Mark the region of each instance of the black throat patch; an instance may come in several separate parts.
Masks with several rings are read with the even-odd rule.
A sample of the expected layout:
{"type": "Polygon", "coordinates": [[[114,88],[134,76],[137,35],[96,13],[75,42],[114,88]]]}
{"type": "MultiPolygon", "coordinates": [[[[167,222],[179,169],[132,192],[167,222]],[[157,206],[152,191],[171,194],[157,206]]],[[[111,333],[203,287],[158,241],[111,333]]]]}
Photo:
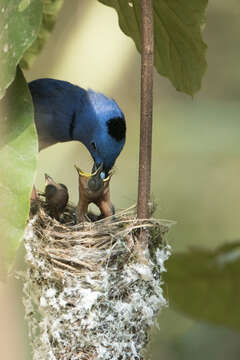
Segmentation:
{"type": "Polygon", "coordinates": [[[72,115],[70,124],[69,129],[69,136],[72,141],[73,139],[73,133],[75,126],[76,114],[75,110],[74,113],[72,115]]]}
{"type": "Polygon", "coordinates": [[[108,132],[110,136],[112,136],[116,141],[120,141],[124,139],[125,138],[126,130],[126,126],[124,117],[114,117],[116,118],[111,118],[111,119],[107,121],[108,132]]]}

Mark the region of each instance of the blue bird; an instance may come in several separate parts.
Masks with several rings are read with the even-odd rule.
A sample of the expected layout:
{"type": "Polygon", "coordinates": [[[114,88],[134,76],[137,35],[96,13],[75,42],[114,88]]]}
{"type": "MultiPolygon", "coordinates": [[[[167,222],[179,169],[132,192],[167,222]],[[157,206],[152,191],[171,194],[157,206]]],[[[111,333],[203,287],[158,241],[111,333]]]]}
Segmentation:
{"type": "Polygon", "coordinates": [[[123,114],[116,102],[102,94],[91,90],[86,90],[69,82],[46,78],[35,80],[29,83],[29,87],[32,97],[34,106],[35,120],[39,143],[39,151],[58,142],[63,142],[75,140],[82,142],[89,151],[94,161],[94,169],[98,168],[102,164],[104,173],[103,176],[106,177],[109,171],[113,166],[125,143],[126,127],[125,119],[123,114]]]}

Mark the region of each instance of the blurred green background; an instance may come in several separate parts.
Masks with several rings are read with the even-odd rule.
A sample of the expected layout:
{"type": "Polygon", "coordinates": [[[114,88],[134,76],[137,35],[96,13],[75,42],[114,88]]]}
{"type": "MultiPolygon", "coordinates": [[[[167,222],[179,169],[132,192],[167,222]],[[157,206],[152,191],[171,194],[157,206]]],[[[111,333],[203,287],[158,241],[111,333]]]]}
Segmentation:
{"type": "MultiPolygon", "coordinates": [[[[239,22],[240,8],[238,0],[211,0],[208,8],[204,39],[209,47],[207,55],[208,69],[203,81],[202,89],[193,99],[175,91],[168,80],[154,73],[154,116],[152,176],[152,196],[158,206],[155,217],[177,220],[177,224],[169,233],[168,238],[174,252],[181,251],[193,246],[202,246],[212,248],[223,243],[239,239],[240,229],[239,217],[240,209],[240,182],[238,178],[240,171],[239,117],[240,111],[240,71],[239,22]]],[[[127,124],[127,143],[116,165],[116,171],[111,187],[112,199],[117,209],[125,208],[135,203],[137,196],[140,90],[140,57],[132,40],[124,35],[119,29],[117,15],[113,10],[100,4],[95,0],[69,0],[64,3],[52,36],[31,70],[24,73],[28,81],[42,77],[51,77],[66,80],[86,88],[91,88],[114,98],[125,113],[127,124]]],[[[158,319],[160,330],[154,329],[149,350],[149,357],[154,360],[207,359],[240,359],[240,339],[238,334],[227,329],[196,322],[173,311],[169,297],[169,309],[162,312],[158,319]]],[[[81,144],[75,142],[68,144],[59,144],[43,151],[39,156],[39,163],[36,184],[39,189],[43,189],[45,172],[68,186],[72,203],[77,203],[77,175],[73,167],[75,163],[85,170],[90,170],[92,165],[90,156],[81,144]]]]}

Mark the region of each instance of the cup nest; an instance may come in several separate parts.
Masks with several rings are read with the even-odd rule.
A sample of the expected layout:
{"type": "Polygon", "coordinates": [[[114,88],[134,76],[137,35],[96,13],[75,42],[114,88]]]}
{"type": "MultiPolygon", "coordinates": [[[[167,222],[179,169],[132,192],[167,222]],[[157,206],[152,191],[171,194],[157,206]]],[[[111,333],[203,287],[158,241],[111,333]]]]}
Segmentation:
{"type": "Polygon", "coordinates": [[[35,216],[30,220],[26,229],[24,239],[28,269],[25,275],[24,288],[24,301],[33,351],[33,359],[74,360],[80,359],[117,360],[143,359],[142,351],[148,340],[148,329],[153,323],[161,307],[167,304],[162,291],[162,274],[165,270],[164,263],[170,255],[170,247],[163,238],[173,222],[151,219],[137,220],[134,207],[108,218],[93,222],[74,224],[74,208],[69,206],[64,215],[64,223],[59,223],[48,215],[44,206],[40,206],[35,216]],[[138,240],[141,229],[147,232],[148,240],[148,248],[145,252],[145,261],[141,263],[137,254],[138,240]]]}

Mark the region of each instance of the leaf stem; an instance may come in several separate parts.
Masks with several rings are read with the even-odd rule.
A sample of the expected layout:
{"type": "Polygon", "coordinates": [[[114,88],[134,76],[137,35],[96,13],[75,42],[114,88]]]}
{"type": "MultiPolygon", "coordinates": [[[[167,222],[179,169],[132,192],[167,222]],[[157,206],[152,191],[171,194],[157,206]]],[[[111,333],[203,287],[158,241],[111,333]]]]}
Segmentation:
{"type": "Polygon", "coordinates": [[[138,218],[150,218],[150,213],[149,205],[150,199],[151,171],[152,136],[152,115],[153,93],[153,68],[154,50],[153,27],[153,17],[152,0],[141,0],[142,16],[142,45],[141,68],[141,110],[140,133],[139,169],[138,192],[138,213],[137,211],[138,218]]]}

